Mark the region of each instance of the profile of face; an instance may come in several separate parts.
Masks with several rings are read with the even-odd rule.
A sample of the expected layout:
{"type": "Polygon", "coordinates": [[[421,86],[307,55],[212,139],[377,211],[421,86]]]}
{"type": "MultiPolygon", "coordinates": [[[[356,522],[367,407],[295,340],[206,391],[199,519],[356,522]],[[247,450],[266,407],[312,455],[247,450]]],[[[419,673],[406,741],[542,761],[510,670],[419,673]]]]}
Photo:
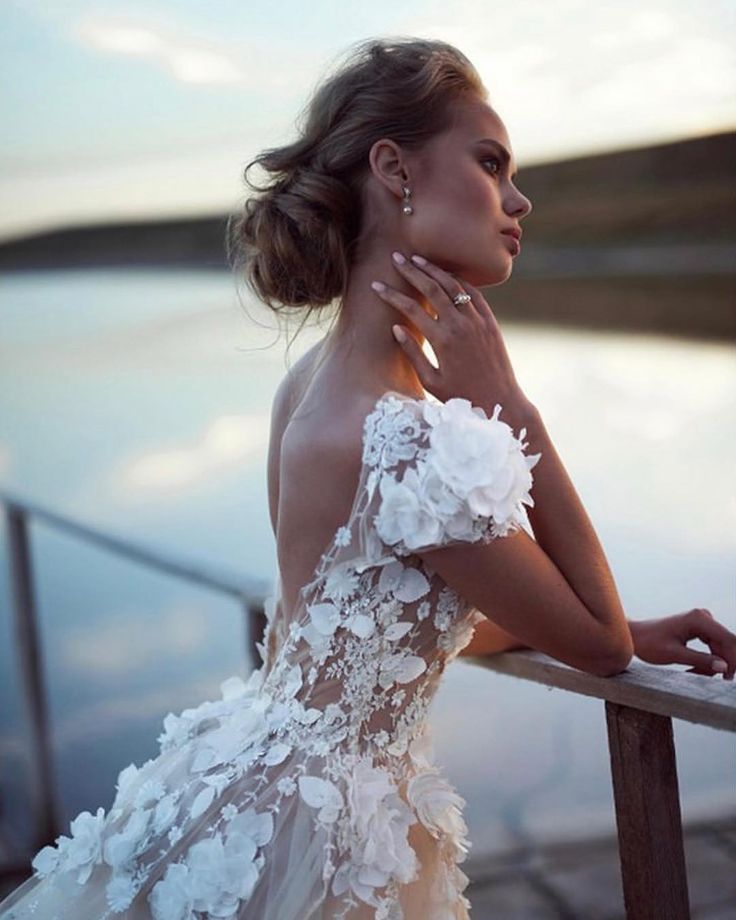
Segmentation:
{"type": "Polygon", "coordinates": [[[452,274],[456,274],[478,287],[503,283],[510,275],[520,247],[504,230],[521,229],[520,222],[532,209],[531,202],[515,186],[516,165],[505,126],[496,112],[482,99],[472,96],[455,103],[452,127],[428,141],[419,152],[400,149],[400,159],[392,159],[385,146],[378,150],[374,166],[382,169],[382,177],[395,183],[400,172],[406,171],[411,195],[412,215],[404,215],[400,205],[391,203],[398,237],[405,242],[406,254],[418,253],[452,274]]]}

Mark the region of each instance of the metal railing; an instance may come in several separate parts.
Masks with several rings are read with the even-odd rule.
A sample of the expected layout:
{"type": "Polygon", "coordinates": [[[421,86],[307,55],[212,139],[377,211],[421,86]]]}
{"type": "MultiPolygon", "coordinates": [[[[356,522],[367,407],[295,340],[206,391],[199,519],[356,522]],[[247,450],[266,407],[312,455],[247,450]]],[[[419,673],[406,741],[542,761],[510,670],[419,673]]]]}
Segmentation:
{"type": "MultiPolygon", "coordinates": [[[[246,655],[253,667],[259,667],[261,662],[255,643],[261,639],[266,623],[264,603],[271,592],[269,581],[246,578],[220,568],[176,555],[80,522],[6,490],[0,490],[0,499],[4,507],[8,547],[9,577],[17,657],[26,711],[30,743],[30,785],[34,814],[34,844],[37,849],[53,842],[60,832],[55,787],[42,648],[38,627],[29,523],[35,520],[155,569],[233,597],[244,609],[246,630],[245,643],[246,655]]],[[[0,866],[0,875],[15,875],[28,867],[0,866]]]]}
{"type": "MultiPolygon", "coordinates": [[[[636,659],[616,677],[602,678],[572,668],[538,651],[523,649],[483,657],[467,656],[465,660],[494,671],[604,700],[624,897],[627,920],[689,920],[690,912],[672,720],[676,718],[736,733],[736,685],[731,682],[646,664],[636,659]]],[[[6,514],[11,586],[18,651],[31,731],[38,846],[51,842],[58,836],[48,716],[34,596],[32,558],[27,524],[31,517],[129,558],[236,598],[246,613],[246,652],[254,668],[261,665],[255,642],[261,639],[266,621],[263,604],[270,591],[270,583],[249,579],[156,549],[79,522],[6,491],[0,491],[6,514]]]]}

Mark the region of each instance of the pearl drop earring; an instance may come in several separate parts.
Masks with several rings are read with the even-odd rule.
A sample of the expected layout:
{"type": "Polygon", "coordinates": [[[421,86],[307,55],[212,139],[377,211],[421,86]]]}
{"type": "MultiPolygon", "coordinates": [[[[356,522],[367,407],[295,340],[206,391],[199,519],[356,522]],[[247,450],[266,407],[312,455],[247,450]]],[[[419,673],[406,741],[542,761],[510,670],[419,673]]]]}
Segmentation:
{"type": "Polygon", "coordinates": [[[413,213],[413,209],[409,203],[409,198],[411,195],[411,190],[406,186],[402,186],[402,190],[404,195],[404,204],[402,209],[404,214],[410,215],[413,213]]]}

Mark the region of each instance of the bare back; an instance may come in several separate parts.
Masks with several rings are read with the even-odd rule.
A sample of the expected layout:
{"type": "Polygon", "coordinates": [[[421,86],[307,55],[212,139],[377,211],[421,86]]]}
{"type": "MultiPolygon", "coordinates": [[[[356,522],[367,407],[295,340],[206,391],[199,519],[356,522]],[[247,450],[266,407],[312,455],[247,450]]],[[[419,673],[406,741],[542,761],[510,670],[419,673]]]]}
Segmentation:
{"type": "Polygon", "coordinates": [[[325,366],[318,366],[321,341],[303,355],[280,384],[274,399],[268,457],[268,477],[270,516],[275,537],[281,581],[281,602],[285,622],[291,620],[302,587],[310,582],[323,553],[330,543],[338,527],[348,521],[360,472],[363,421],[381,393],[351,393],[347,400],[344,393],[323,386],[325,366]]]}

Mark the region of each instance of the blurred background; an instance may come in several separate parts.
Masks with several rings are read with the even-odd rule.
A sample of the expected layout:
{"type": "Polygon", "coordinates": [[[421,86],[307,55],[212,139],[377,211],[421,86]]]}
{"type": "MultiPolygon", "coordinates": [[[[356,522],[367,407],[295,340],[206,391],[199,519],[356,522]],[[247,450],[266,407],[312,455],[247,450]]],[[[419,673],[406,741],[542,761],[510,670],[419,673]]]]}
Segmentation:
{"type": "MultiPolygon", "coordinates": [[[[293,138],[297,113],[334,60],[350,43],[372,36],[416,35],[455,43],[475,63],[508,130],[519,168],[517,185],[533,204],[511,280],[484,292],[501,323],[519,382],[540,411],[606,549],[628,617],[640,620],[704,606],[734,631],[736,331],[736,7],[733,2],[521,0],[497,10],[479,2],[336,3],[132,2],[7,0],[0,9],[1,144],[0,155],[0,490],[64,517],[197,567],[272,586],[277,564],[265,493],[270,402],[287,366],[284,339],[268,309],[246,296],[224,257],[225,223],[247,196],[241,170],[258,151],[293,138]]],[[[60,833],[80,810],[110,805],[119,769],[155,755],[164,715],[218,696],[221,680],[251,668],[242,606],[234,597],[150,568],[31,515],[27,520],[39,656],[28,655],[28,636],[16,624],[10,578],[12,517],[5,516],[0,571],[0,854],[6,883],[18,881],[38,843],[38,825],[30,818],[37,800],[39,717],[46,742],[47,795],[60,833]],[[41,698],[28,700],[29,666],[41,698]]],[[[460,659],[448,669],[431,716],[437,759],[465,799],[474,866],[517,847],[616,833],[603,703],[501,675],[460,659]]],[[[683,821],[713,822],[736,813],[733,734],[674,720],[683,821]]],[[[287,358],[291,364],[326,331],[313,323],[298,336],[287,358]]]]}

